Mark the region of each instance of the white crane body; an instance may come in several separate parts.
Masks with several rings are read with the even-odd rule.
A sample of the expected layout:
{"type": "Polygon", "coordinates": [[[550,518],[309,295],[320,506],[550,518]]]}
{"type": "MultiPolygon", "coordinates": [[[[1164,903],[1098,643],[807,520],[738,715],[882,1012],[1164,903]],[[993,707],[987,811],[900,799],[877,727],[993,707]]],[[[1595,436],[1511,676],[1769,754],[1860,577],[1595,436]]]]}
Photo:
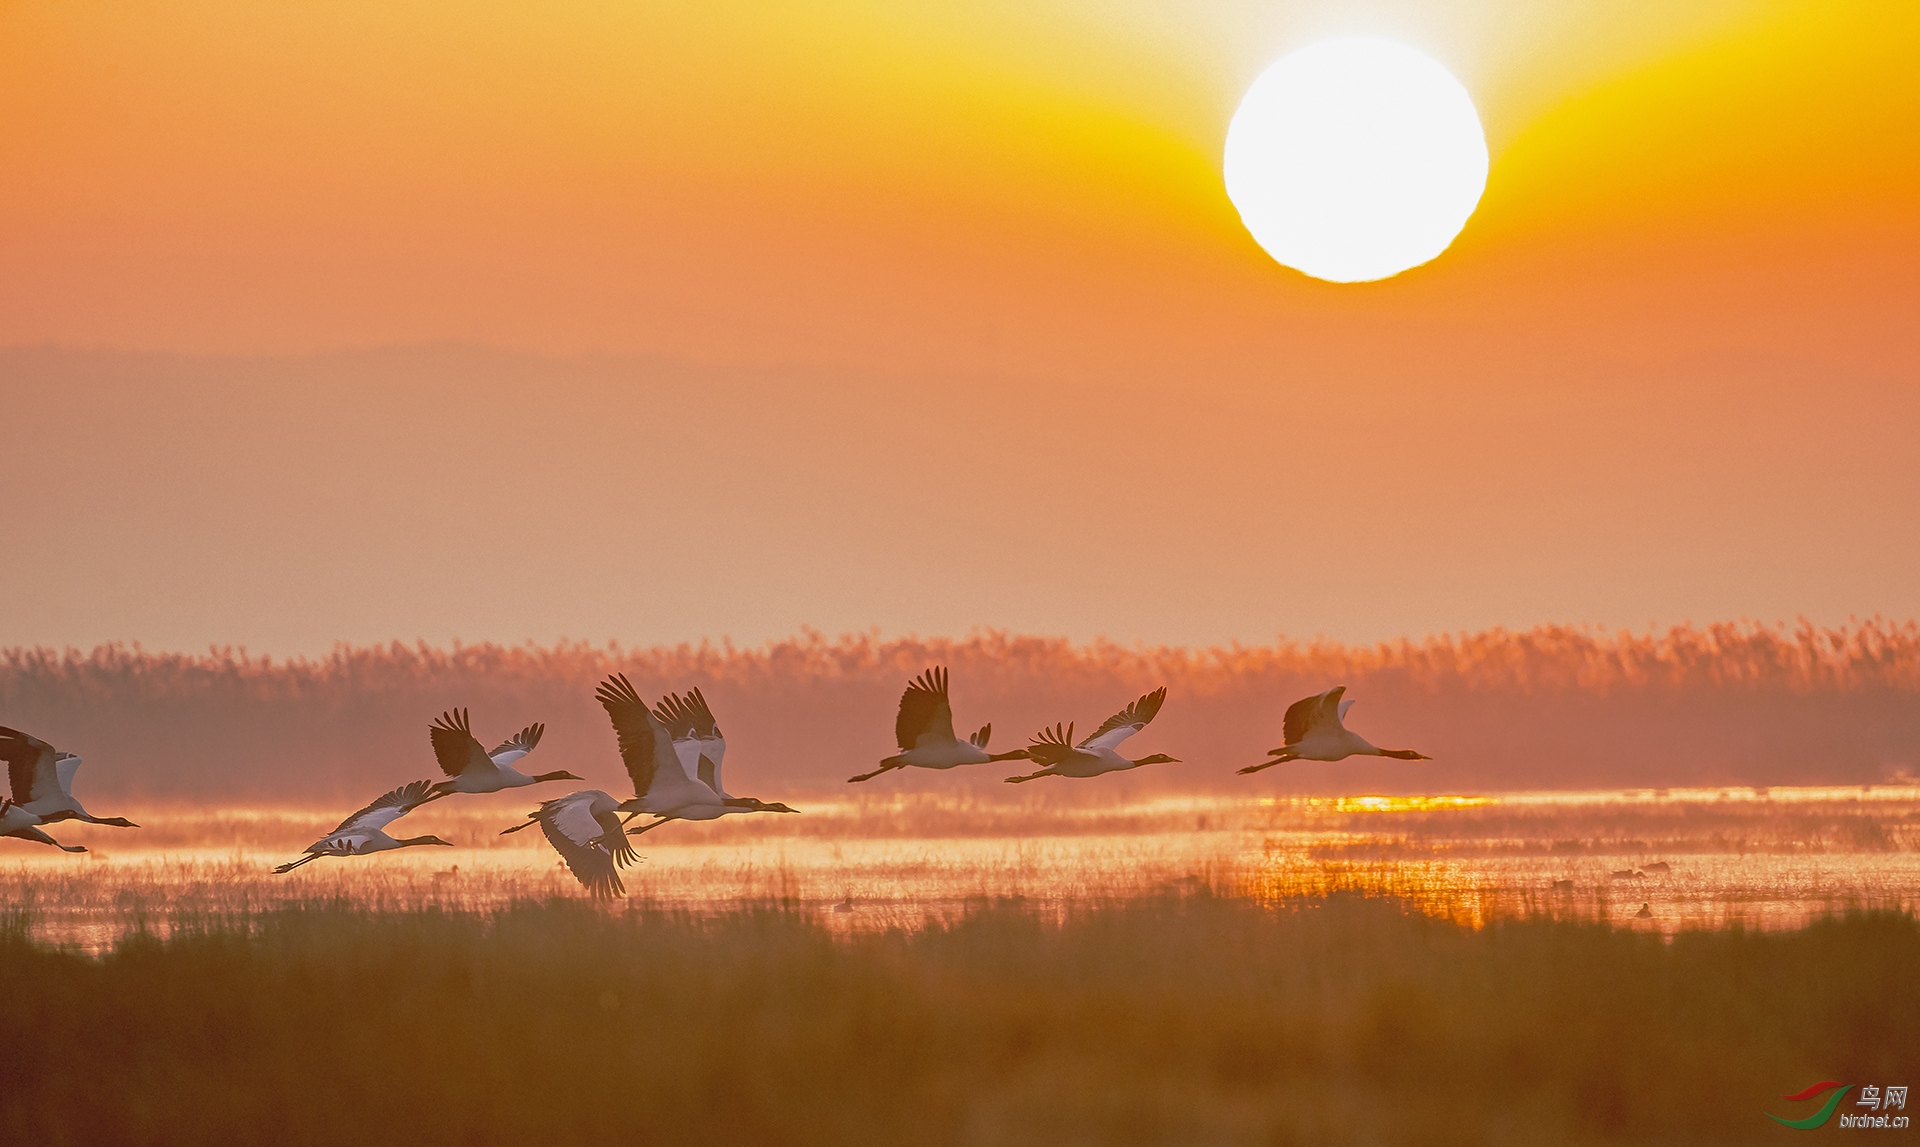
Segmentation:
{"type": "Polygon", "coordinates": [[[1073,740],[1073,726],[1068,724],[1041,731],[1031,741],[1027,751],[1030,759],[1044,766],[1029,775],[1005,778],[1007,783],[1022,783],[1049,776],[1084,779],[1158,763],[1178,763],[1178,759],[1160,753],[1136,760],[1124,757],[1117,750],[1119,746],[1150,723],[1165,701],[1166,689],[1162,687],[1143,696],[1104,722],[1096,732],[1076,744],[1073,740]]]}
{"type": "Polygon", "coordinates": [[[90,813],[72,793],[72,785],[83,759],[78,755],[56,749],[46,742],[15,729],[0,727],[0,760],[6,760],[13,804],[40,818],[41,823],[50,824],[68,820],[118,827],[140,827],[124,817],[101,818],[90,813]]]}
{"type": "Polygon", "coordinates": [[[283,874],[321,857],[353,857],[409,847],[426,845],[451,846],[451,843],[432,835],[410,838],[393,838],[385,830],[388,825],[431,799],[433,781],[419,780],[389,791],[347,818],[331,832],[308,847],[301,858],[276,867],[274,873],[283,874]]]}
{"type": "Polygon", "coordinates": [[[999,761],[1030,758],[1030,750],[1023,749],[997,754],[987,750],[993,726],[986,724],[964,741],[956,735],[948,690],[949,678],[945,667],[934,667],[912,680],[902,695],[896,720],[896,740],[901,752],[881,760],[879,769],[849,778],[849,783],[863,782],[890,771],[909,767],[940,770],[999,761]]]}
{"type": "Polygon", "coordinates": [[[49,845],[69,853],[79,853],[88,851],[84,847],[63,845],[45,833],[40,826],[45,823],[39,816],[16,804],[9,798],[0,798],[0,837],[11,837],[49,845]]]}
{"type": "Polygon", "coordinates": [[[435,784],[429,801],[459,794],[487,794],[551,781],[584,779],[564,770],[535,775],[526,774],[515,767],[515,763],[532,752],[543,736],[544,724],[534,723],[492,750],[484,750],[471,731],[468,714],[464,708],[446,711],[429,726],[430,739],[436,758],[449,779],[435,784]]]}
{"type": "Polygon", "coordinates": [[[1344,727],[1343,719],[1355,701],[1342,699],[1346,686],[1338,686],[1288,706],[1282,725],[1286,744],[1269,752],[1269,760],[1238,770],[1242,774],[1250,774],[1272,766],[1297,760],[1332,762],[1355,756],[1376,756],[1407,760],[1431,759],[1413,750],[1382,749],[1344,727]]]}

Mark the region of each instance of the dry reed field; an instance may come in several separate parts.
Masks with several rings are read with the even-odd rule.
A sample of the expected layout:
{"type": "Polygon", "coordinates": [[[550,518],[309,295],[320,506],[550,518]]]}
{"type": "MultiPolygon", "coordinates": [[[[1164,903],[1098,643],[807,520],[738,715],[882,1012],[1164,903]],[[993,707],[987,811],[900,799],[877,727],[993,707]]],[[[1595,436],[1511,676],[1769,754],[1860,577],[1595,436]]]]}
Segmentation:
{"type": "Polygon", "coordinates": [[[0,1095],[0,1127],[38,1143],[324,1142],[356,1134],[420,1143],[534,1142],[1092,1144],[1750,1143],[1787,1135],[1761,1112],[1815,1078],[1902,1080],[1920,1060],[1920,1007],[1909,983],[1920,958],[1920,789],[1879,787],[1340,797],[1165,797],[1092,803],[1024,792],[1007,796],[864,794],[802,803],[806,814],[670,826],[646,837],[624,901],[591,903],[536,834],[498,835],[529,803],[508,796],[429,805],[413,817],[457,847],[321,862],[281,877],[267,871],[332,825],[334,809],[134,808],[141,830],[67,826],[96,852],[76,857],[9,840],[0,859],[0,972],[9,988],[0,1041],[22,1050],[0,1095]]]}
{"type": "Polygon", "coordinates": [[[183,921],[166,937],[135,930],[98,958],[40,943],[18,914],[0,934],[1,1040],[15,1050],[0,1116],[14,1142],[324,1144],[365,1137],[406,1143],[1425,1144],[1752,1143],[1792,1137],[1761,1114],[1780,1094],[1818,1078],[1902,1080],[1920,1052],[1920,1001],[1910,989],[1920,958],[1920,926],[1910,914],[1853,912],[1786,932],[1686,930],[1668,940],[1592,922],[1493,919],[1474,929],[1351,892],[1260,901],[1199,891],[1037,912],[993,902],[923,927],[835,933],[814,913],[771,902],[696,914],[633,903],[606,911],[578,901],[520,901],[491,910],[369,909],[348,901],[289,902],[250,916],[183,921]]]}

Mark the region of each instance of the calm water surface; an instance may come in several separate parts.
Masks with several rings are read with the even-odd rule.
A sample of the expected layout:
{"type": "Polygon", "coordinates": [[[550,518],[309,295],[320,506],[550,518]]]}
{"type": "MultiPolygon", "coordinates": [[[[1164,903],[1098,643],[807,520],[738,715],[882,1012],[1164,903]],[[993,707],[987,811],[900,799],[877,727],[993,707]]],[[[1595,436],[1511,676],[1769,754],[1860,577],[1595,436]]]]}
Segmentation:
{"type": "MultiPolygon", "coordinates": [[[[1856,905],[1920,910],[1920,788],[1875,786],[1869,789],[1745,789],[1302,798],[1176,798],[1092,807],[923,795],[803,802],[805,815],[736,817],[711,825],[668,825],[639,841],[644,860],[625,874],[630,901],[712,912],[750,901],[778,901],[844,928],[910,927],[962,913],[985,901],[1017,898],[1044,912],[1132,896],[1204,893],[1269,898],[1347,890],[1400,897],[1419,910],[1478,926],[1503,915],[1552,915],[1606,920],[1651,930],[1736,926],[1780,929],[1856,905]]],[[[497,835],[525,812],[526,800],[505,795],[439,803],[408,818],[409,832],[437,834],[458,844],[345,860],[323,859],[283,877],[268,872],[335,824],[338,810],[238,808],[128,810],[139,831],[61,825],[60,839],[95,850],[75,857],[25,842],[0,840],[0,904],[15,922],[49,941],[101,951],[132,928],[165,931],[201,920],[341,897],[379,908],[487,908],[521,898],[581,895],[537,831],[497,835]]]]}

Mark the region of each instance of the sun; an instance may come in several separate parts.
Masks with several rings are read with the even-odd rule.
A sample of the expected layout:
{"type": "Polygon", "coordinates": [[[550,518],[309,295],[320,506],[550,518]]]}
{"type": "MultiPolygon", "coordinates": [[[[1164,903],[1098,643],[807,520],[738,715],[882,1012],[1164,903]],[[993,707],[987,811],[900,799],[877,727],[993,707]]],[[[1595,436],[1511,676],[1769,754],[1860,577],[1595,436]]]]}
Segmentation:
{"type": "Polygon", "coordinates": [[[1477,206],[1487,180],[1488,154],[1479,118],[1467,91],[1443,66],[1410,47],[1376,38],[1346,38],[1322,42],[1291,53],[1267,68],[1247,91],[1228,128],[1223,165],[1227,193],[1254,239],[1277,261],[1313,277],[1338,283],[1383,279],[1432,260],[1447,248],[1477,206]]]}

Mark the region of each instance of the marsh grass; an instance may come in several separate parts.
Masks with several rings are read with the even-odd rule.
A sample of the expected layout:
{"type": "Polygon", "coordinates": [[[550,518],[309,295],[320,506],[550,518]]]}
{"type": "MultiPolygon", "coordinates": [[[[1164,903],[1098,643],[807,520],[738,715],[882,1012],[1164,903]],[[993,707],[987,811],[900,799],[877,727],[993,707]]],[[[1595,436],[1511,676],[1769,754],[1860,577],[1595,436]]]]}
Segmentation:
{"type": "Polygon", "coordinates": [[[11,1051],[0,1121],[14,1141],[52,1144],[258,1142],[838,1144],[1749,1143],[1783,1135],[1760,1114],[1782,1093],[1823,1078],[1904,1082],[1920,1058],[1920,926],[1910,914],[1850,912],[1792,931],[1698,930],[1665,937],[1575,920],[1493,918],[1476,929],[1436,919],[1392,898],[1339,893],[1262,901],[1196,888],[1045,912],[1000,900],[915,928],[836,932],[819,910],[765,902],[701,914],[638,902],[607,910],[576,901],[520,901],[489,910],[376,910],[342,898],[177,920],[167,934],[132,930],[99,957],[42,943],[15,912],[0,922],[0,1044],[11,1051]]]}

